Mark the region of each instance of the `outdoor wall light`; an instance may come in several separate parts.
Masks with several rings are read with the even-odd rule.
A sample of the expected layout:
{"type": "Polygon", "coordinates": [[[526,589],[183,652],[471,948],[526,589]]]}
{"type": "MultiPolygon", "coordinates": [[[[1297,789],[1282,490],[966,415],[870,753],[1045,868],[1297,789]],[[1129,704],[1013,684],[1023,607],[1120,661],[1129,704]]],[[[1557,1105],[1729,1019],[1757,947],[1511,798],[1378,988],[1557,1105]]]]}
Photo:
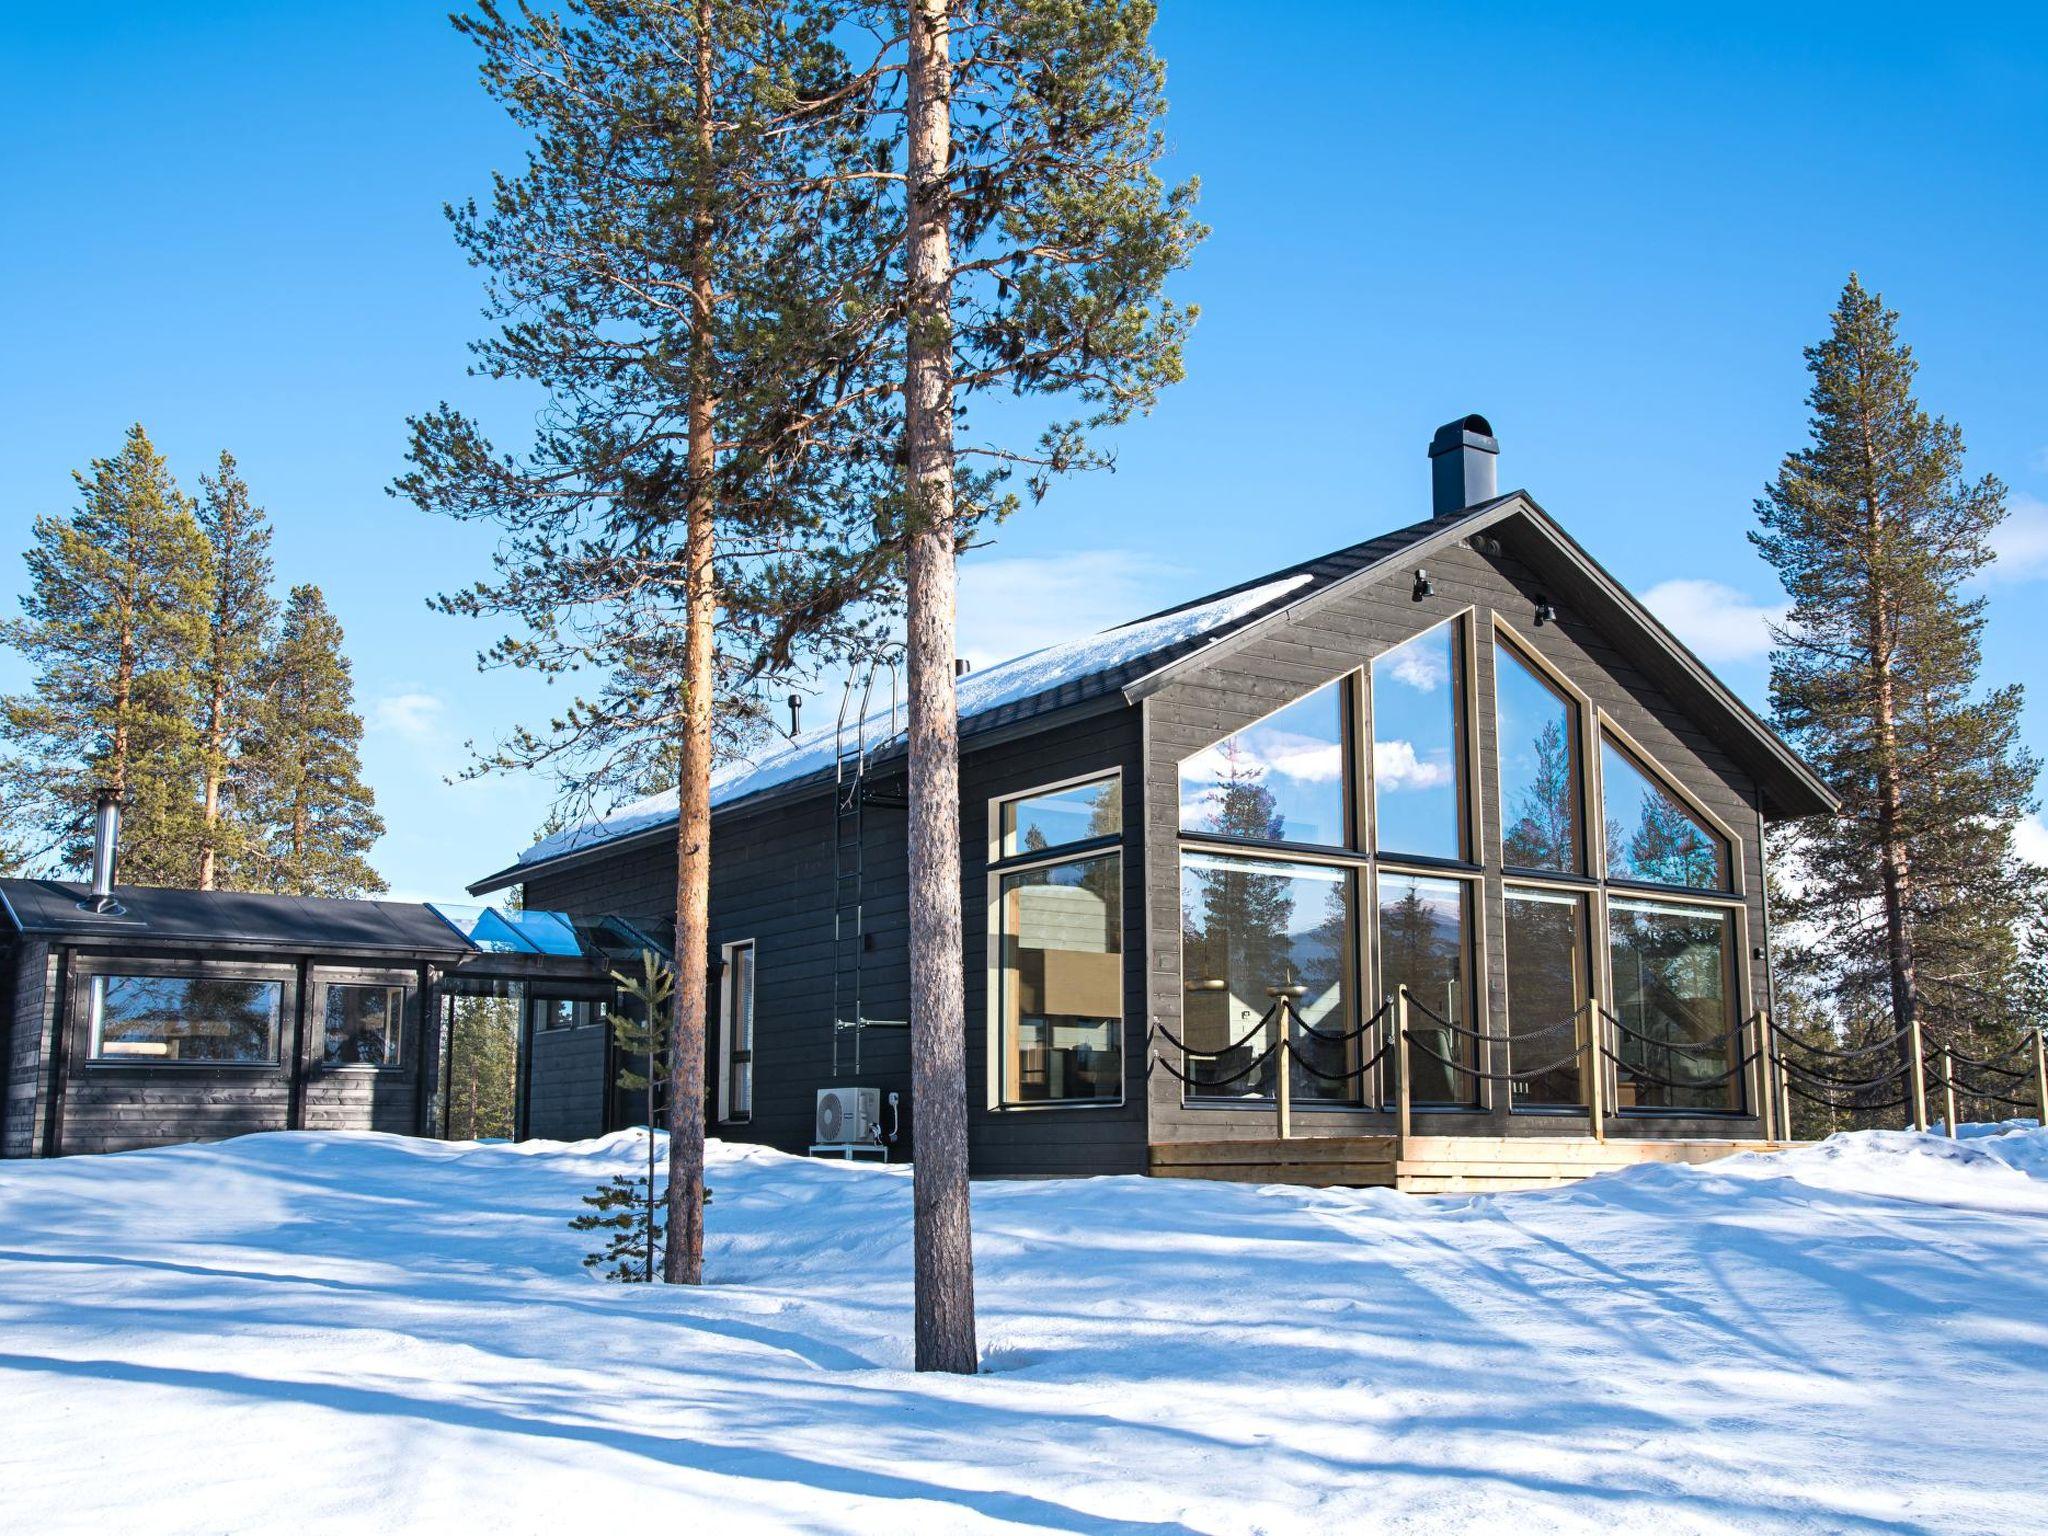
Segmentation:
{"type": "Polygon", "coordinates": [[[1419,602],[1433,595],[1435,590],[1426,570],[1419,568],[1415,574],[1412,595],[1413,601],[1419,602]]]}
{"type": "Polygon", "coordinates": [[[1555,623],[1558,617],[1557,610],[1547,597],[1538,596],[1534,614],[1534,623],[1538,628],[1548,623],[1555,623]]]}

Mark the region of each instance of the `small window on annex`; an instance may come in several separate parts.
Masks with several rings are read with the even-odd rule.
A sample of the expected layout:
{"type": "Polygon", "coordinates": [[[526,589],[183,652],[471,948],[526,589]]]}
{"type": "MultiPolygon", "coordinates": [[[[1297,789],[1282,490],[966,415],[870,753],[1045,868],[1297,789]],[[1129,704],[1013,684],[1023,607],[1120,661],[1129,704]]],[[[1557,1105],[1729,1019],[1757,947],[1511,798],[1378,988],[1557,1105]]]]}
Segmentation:
{"type": "Polygon", "coordinates": [[[1615,741],[1603,737],[1602,766],[1607,874],[1611,878],[1678,887],[1730,890],[1731,864],[1728,843],[1710,828],[1615,741]]]}
{"type": "Polygon", "coordinates": [[[1742,1100],[1734,1022],[1735,914],[1721,909],[1616,898],[1609,903],[1609,944],[1616,1019],[1618,1109],[1739,1111],[1742,1100]]]}
{"type": "MultiPolygon", "coordinates": [[[[1277,1089],[1277,1058],[1258,1059],[1278,1041],[1277,1006],[1286,998],[1297,1021],[1324,1035],[1342,1035],[1350,1029],[1354,879],[1347,869],[1319,864],[1182,851],[1183,1020],[1190,1098],[1270,1098],[1277,1089]]],[[[1354,1047],[1296,1031],[1295,1048],[1315,1070],[1296,1070],[1289,1089],[1295,1100],[1353,1100],[1357,1094],[1346,1053],[1354,1047]]]]}
{"type": "Polygon", "coordinates": [[[1477,1101],[1477,1079],[1456,1067],[1472,1066],[1471,1038],[1458,1031],[1471,1028],[1470,881],[1382,870],[1378,882],[1378,935],[1382,997],[1391,999],[1404,984],[1410,995],[1408,1055],[1412,1101],[1419,1104],[1467,1105],[1477,1101]]]}
{"type": "Polygon", "coordinates": [[[1049,863],[998,876],[998,1014],[1002,1038],[1001,1099],[1006,1104],[1115,1101],[1122,1094],[1123,961],[1121,951],[1121,855],[1113,853],[1049,863]]]}
{"type": "Polygon", "coordinates": [[[1508,868],[1579,874],[1582,870],[1581,809],[1578,706],[1506,644],[1495,644],[1496,699],[1503,861],[1508,868]]]}
{"type": "Polygon", "coordinates": [[[1371,666],[1372,772],[1376,846],[1379,853],[1459,860],[1467,856],[1464,807],[1462,666],[1458,621],[1448,621],[1414,637],[1376,658],[1371,666]]]}
{"type": "Polygon", "coordinates": [[[1256,841],[1342,847],[1347,843],[1343,682],[1326,685],[1182,762],[1179,781],[1180,827],[1184,833],[1256,841]]]}
{"type": "Polygon", "coordinates": [[[407,988],[402,985],[339,982],[326,984],[324,1007],[325,1041],[324,1062],[329,1066],[395,1067],[401,1064],[407,988]]]}
{"type": "Polygon", "coordinates": [[[284,986],[278,981],[202,976],[102,974],[91,977],[89,995],[91,1058],[97,1062],[136,1065],[257,1065],[277,1063],[284,986]]]}
{"type": "Polygon", "coordinates": [[[532,1028],[537,1032],[586,1027],[606,1022],[607,1011],[603,1003],[589,998],[535,997],[530,1002],[532,1028]]]}
{"type": "Polygon", "coordinates": [[[1122,829],[1120,779],[1111,776],[1002,802],[999,813],[999,855],[1004,858],[1033,853],[1060,846],[1119,835],[1122,829]]]}

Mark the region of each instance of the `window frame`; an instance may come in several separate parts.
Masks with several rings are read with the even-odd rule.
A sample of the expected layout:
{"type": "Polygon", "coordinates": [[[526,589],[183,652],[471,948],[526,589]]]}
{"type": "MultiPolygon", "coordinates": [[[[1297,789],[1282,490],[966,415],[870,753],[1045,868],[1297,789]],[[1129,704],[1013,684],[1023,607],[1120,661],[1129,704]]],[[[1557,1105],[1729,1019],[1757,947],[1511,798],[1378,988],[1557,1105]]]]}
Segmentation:
{"type": "Polygon", "coordinates": [[[309,986],[316,1004],[307,1011],[307,1031],[312,1036],[317,1021],[318,1051],[316,1056],[308,1040],[309,1065],[323,1074],[399,1074],[411,1071],[422,1032],[418,978],[413,972],[394,969],[357,968],[316,965],[310,969],[309,986]],[[400,1009],[397,1059],[389,1063],[333,1063],[326,1060],[326,992],[333,985],[399,988],[404,993],[400,1009]]]}
{"type": "Polygon", "coordinates": [[[758,1025],[759,947],[757,938],[749,937],[720,945],[718,1064],[716,1115],[719,1124],[748,1125],[753,1121],[752,1106],[756,1085],[754,1069],[758,1056],[758,1025]],[[732,1031],[735,1020],[734,1004],[737,987],[736,955],[744,949],[752,954],[752,978],[750,1004],[754,1016],[750,1030],[748,1053],[748,1107],[744,1113],[734,1113],[731,1103],[734,1041],[732,1031]]]}
{"type": "MultiPolygon", "coordinates": [[[[1685,907],[1720,915],[1728,921],[1729,949],[1724,980],[1727,987],[1727,1028],[1735,1031],[1736,1055],[1744,1053],[1739,1029],[1744,1022],[1743,1001],[1752,995],[1748,927],[1748,902],[1737,895],[1714,901],[1710,892],[1674,897],[1671,892],[1685,888],[1617,883],[1613,895],[1623,905],[1685,907]]],[[[1756,1075],[1762,1063],[1752,1063],[1730,1081],[1740,1091],[1734,1108],[1711,1109],[1693,1107],[1619,1106],[1620,1063],[1601,1057],[1606,1111],[1617,1118],[1737,1120],[1757,1118],[1759,1098],[1756,1075]]],[[[1612,913],[1607,889],[1603,887],[1598,905],[1598,965],[1603,984],[1602,1005],[1614,1004],[1612,913]]],[[[1613,1055],[1621,1056],[1619,1035],[1613,1038],[1613,1055]]]]}
{"type": "Polygon", "coordinates": [[[69,1054],[80,1070],[94,1075],[128,1073],[223,1074],[242,1076],[272,1074],[290,1077],[297,1048],[298,967],[288,964],[89,952],[73,954],[66,991],[73,1031],[69,1054]],[[92,996],[96,979],[124,977],[240,981],[279,985],[278,1019],[268,1060],[184,1061],[98,1055],[92,996]]]}
{"type": "Polygon", "coordinates": [[[1600,881],[1596,870],[1604,869],[1605,844],[1599,846],[1599,862],[1595,859],[1594,807],[1597,803],[1594,796],[1596,770],[1591,760],[1598,756],[1600,710],[1593,700],[1496,611],[1490,616],[1494,657],[1491,724],[1494,741],[1494,796],[1500,869],[1504,879],[1531,882],[1558,881],[1594,885],[1600,881]],[[1574,787],[1577,803],[1577,868],[1570,870],[1551,870],[1508,864],[1506,844],[1508,821],[1502,765],[1499,656],[1504,650],[1565,698],[1574,712],[1573,743],[1577,766],[1574,787]]]}
{"type": "Polygon", "coordinates": [[[1742,838],[1663,767],[1662,763],[1614,720],[1608,710],[1599,710],[1590,772],[1599,814],[1588,818],[1589,828],[1597,820],[1599,841],[1599,877],[1603,884],[1627,891],[1678,893],[1691,898],[1741,900],[1747,884],[1742,838]],[[1647,881],[1611,873],[1606,835],[1606,793],[1604,750],[1609,741],[1651,782],[1661,788],[1723,844],[1727,852],[1727,885],[1703,887],[1647,881]]]}
{"type": "Polygon", "coordinates": [[[1342,779],[1339,798],[1343,827],[1338,843],[1305,842],[1287,839],[1262,839],[1210,830],[1190,830],[1182,824],[1179,815],[1182,759],[1175,763],[1175,834],[1183,841],[1249,849],[1273,849],[1313,856],[1359,854],[1364,847],[1368,813],[1364,799],[1369,773],[1369,743],[1366,757],[1360,757],[1359,728],[1369,706],[1369,668],[1355,665],[1231,729],[1199,750],[1212,750],[1329,688],[1337,689],[1339,745],[1342,779]]]}
{"type": "Polygon", "coordinates": [[[1023,1101],[1007,1100],[1005,1062],[1008,1049],[1003,1015],[1002,964],[1003,925],[1002,892],[1005,876],[1092,858],[1114,857],[1118,872],[1118,931],[1121,944],[1131,931],[1129,873],[1126,843],[1130,829],[1123,765],[1112,764],[988,797],[986,804],[985,917],[985,1105],[989,1111],[1005,1115],[1122,1109],[1130,1101],[1132,990],[1129,975],[1129,949],[1119,948],[1118,1090],[1114,1097],[1023,1101]],[[1002,813],[1007,804],[1102,780],[1115,784],[1120,831],[1025,853],[1004,856],[1002,813]]]}
{"type": "MultiPolygon", "coordinates": [[[[1380,925],[1382,876],[1458,881],[1463,890],[1468,1028],[1476,1028],[1471,1019],[1480,1017],[1489,1000],[1490,956],[1486,910],[1486,883],[1483,871],[1416,860],[1373,860],[1369,926],[1372,941],[1366,991],[1376,1010],[1387,1006],[1393,996],[1384,987],[1380,925]]],[[[1472,1098],[1463,1102],[1412,1101],[1411,1112],[1418,1115],[1470,1115],[1492,1113],[1496,1084],[1486,1077],[1476,1077],[1472,1098]]],[[[1368,1103],[1387,1113],[1393,1110],[1397,1085],[1392,1063],[1384,1061],[1374,1070],[1376,1098],[1368,1103]]],[[[1490,1062],[1480,1070],[1492,1071],[1490,1062]]]]}
{"type": "Polygon", "coordinates": [[[1485,869],[1478,837],[1484,820],[1477,732],[1472,715],[1474,701],[1478,698],[1476,605],[1467,604],[1378,651],[1358,670],[1364,695],[1356,718],[1365,724],[1351,755],[1362,762],[1366,819],[1362,833],[1352,845],[1362,857],[1391,866],[1422,866],[1463,873],[1478,873],[1485,869]],[[1457,857],[1391,850],[1380,846],[1377,764],[1377,712],[1372,670],[1380,660],[1431,631],[1448,626],[1454,637],[1457,730],[1454,753],[1460,776],[1460,793],[1454,796],[1460,817],[1457,857]]]}
{"type": "MultiPolygon", "coordinates": [[[[1589,1015],[1575,1033],[1575,1049],[1585,1051],[1589,1038],[1597,1040],[1601,1022],[1591,1008],[1612,1001],[1608,985],[1608,953],[1604,942],[1607,908],[1605,889],[1598,881],[1581,878],[1542,878],[1508,872],[1501,885],[1501,959],[1502,1035],[1507,1038],[1504,1070],[1513,1072],[1514,1058],[1511,992],[1513,972],[1508,957],[1508,904],[1518,896],[1546,894],[1575,900],[1579,906],[1579,954],[1587,996],[1583,1005],[1589,1015]]],[[[1590,1117],[1590,1083],[1584,1066],[1580,1067],[1580,1104],[1555,1103],[1515,1104],[1512,1080],[1501,1085],[1511,1115],[1590,1117]]],[[[1604,1083],[1611,1065],[1596,1050],[1591,1066],[1604,1083]]]]}

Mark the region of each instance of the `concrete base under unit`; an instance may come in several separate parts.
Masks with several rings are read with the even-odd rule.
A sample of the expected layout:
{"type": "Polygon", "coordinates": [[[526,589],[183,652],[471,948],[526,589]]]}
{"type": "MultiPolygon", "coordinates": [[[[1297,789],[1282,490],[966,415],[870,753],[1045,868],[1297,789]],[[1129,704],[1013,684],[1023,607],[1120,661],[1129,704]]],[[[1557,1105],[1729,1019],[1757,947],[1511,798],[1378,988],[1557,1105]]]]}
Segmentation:
{"type": "Polygon", "coordinates": [[[1392,1188],[1411,1193],[1483,1192],[1552,1187],[1639,1163],[1702,1163],[1738,1153],[1782,1150],[1790,1142],[1755,1140],[1614,1138],[1602,1142],[1586,1138],[1410,1136],[1403,1147],[1392,1134],[1356,1136],[1249,1139],[1155,1143],[1149,1147],[1148,1170],[1154,1176],[1300,1185],[1392,1188]]]}

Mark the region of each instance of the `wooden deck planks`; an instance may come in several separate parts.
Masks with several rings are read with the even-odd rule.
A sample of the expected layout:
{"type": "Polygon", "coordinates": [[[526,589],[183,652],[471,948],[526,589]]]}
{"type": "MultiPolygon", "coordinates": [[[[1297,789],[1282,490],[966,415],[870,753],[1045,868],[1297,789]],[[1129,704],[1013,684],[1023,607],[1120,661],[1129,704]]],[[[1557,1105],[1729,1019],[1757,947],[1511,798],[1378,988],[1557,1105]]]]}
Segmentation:
{"type": "Polygon", "coordinates": [[[1261,1138],[1153,1143],[1149,1149],[1148,1170],[1153,1176],[1336,1187],[1390,1187],[1413,1193],[1447,1193],[1553,1187],[1602,1172],[1645,1163],[1698,1164],[1739,1153],[1779,1150],[1789,1143],[1752,1140],[1618,1138],[1599,1143],[1587,1138],[1411,1137],[1402,1149],[1391,1134],[1347,1137],[1261,1138]]]}

